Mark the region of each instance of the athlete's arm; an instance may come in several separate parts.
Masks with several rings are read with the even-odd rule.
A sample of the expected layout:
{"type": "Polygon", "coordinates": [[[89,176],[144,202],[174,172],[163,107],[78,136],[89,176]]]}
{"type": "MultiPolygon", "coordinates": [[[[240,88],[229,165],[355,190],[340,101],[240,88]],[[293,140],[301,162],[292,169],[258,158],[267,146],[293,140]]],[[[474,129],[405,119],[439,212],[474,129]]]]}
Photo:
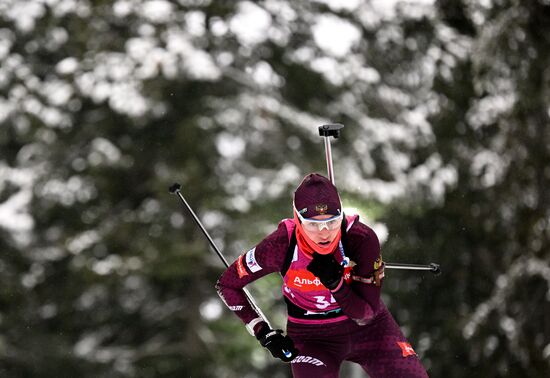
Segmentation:
{"type": "MultiPolygon", "coordinates": [[[[333,291],[332,294],[346,315],[354,320],[359,324],[365,324],[375,316],[380,304],[380,292],[381,286],[354,281],[349,284],[342,281],[342,284],[333,291]]],[[[378,238],[372,229],[365,225],[356,221],[347,234],[350,257],[357,265],[354,267],[353,274],[359,276],[367,278],[373,275],[375,263],[380,256],[380,246],[378,238]]]]}
{"type": "Polygon", "coordinates": [[[242,289],[248,284],[272,272],[279,272],[283,264],[288,246],[288,235],[285,225],[281,222],[277,230],[264,239],[254,248],[243,254],[225,270],[217,282],[216,287],[218,294],[230,310],[234,312],[247,326],[247,328],[250,332],[255,334],[258,330],[262,319],[249,303],[242,289]]]}

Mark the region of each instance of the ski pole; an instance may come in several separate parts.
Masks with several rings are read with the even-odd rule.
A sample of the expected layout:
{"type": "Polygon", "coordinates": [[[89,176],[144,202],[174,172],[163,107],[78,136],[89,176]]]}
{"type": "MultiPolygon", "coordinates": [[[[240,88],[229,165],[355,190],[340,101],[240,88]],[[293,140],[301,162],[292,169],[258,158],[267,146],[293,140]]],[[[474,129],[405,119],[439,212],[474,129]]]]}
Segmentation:
{"type": "Polygon", "coordinates": [[[410,270],[429,271],[437,275],[441,273],[440,269],[440,265],[435,263],[431,263],[427,265],[406,264],[398,263],[384,263],[384,267],[387,269],[393,269],[410,270]]]}
{"type": "MultiPolygon", "coordinates": [[[[181,185],[178,183],[174,183],[169,189],[170,193],[176,194],[192,216],[192,217],[210,243],[210,245],[223,262],[226,268],[229,268],[229,264],[210,236],[198,217],[185,199],[181,192],[181,185]]],[[[255,311],[266,324],[271,328],[272,328],[267,318],[256,303],[254,299],[250,293],[247,288],[242,288],[243,291],[247,300],[255,311]]],[[[286,350],[282,350],[286,357],[291,357],[293,352],[286,350]]]]}
{"type": "Polygon", "coordinates": [[[339,137],[340,131],[345,125],[339,124],[328,124],[319,127],[319,135],[324,137],[325,148],[326,158],[328,177],[331,182],[335,185],[335,181],[332,160],[331,145],[330,138],[332,135],[335,139],[339,137]]]}
{"type": "MultiPolygon", "coordinates": [[[[328,177],[334,186],[335,185],[334,172],[333,168],[331,147],[330,140],[331,136],[337,139],[340,135],[340,130],[345,126],[341,124],[327,124],[318,127],[319,133],[324,139],[327,168],[328,177]]],[[[384,267],[388,269],[417,270],[425,270],[430,271],[436,275],[440,274],[440,268],[439,264],[431,263],[427,265],[403,264],[399,263],[385,263],[384,267]]]]}
{"type": "MultiPolygon", "coordinates": [[[[196,223],[199,227],[207,239],[209,243],[212,248],[223,262],[226,268],[229,268],[229,264],[210,236],[208,232],[202,224],[200,220],[191,207],[185,199],[181,192],[181,185],[178,183],[174,183],[169,189],[170,193],[177,195],[183,204],[187,209],[196,223]]],[[[266,323],[271,327],[269,322],[259,307],[256,303],[249,291],[245,288],[242,288],[243,292],[253,308],[266,323]]]]}

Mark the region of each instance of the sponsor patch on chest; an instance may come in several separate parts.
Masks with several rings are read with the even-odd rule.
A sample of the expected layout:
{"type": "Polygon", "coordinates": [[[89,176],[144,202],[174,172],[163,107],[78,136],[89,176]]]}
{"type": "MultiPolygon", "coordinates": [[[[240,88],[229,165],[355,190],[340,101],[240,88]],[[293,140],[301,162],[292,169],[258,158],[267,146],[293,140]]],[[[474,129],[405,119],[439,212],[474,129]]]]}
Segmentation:
{"type": "Polygon", "coordinates": [[[317,277],[310,272],[304,269],[297,270],[291,269],[286,273],[287,279],[287,286],[292,289],[297,289],[301,291],[312,291],[327,290],[317,277]]]}

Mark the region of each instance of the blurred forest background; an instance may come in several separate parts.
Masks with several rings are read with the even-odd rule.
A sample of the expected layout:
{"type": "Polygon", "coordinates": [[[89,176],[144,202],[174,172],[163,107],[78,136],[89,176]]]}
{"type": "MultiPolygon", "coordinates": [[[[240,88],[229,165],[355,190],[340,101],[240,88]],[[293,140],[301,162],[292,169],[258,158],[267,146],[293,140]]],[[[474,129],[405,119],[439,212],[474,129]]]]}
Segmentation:
{"type": "MultiPolygon", "coordinates": [[[[224,268],[178,200],[166,190],[175,181],[182,182],[182,192],[231,262],[291,214],[291,193],[306,172],[325,172],[324,146],[316,127],[333,121],[346,125],[341,138],[333,142],[336,181],[346,207],[356,209],[379,234],[386,262],[441,263],[442,275],[388,270],[382,295],[433,377],[549,377],[550,365],[550,0],[295,1],[135,0],[0,0],[0,377],[289,377],[289,367],[271,358],[218,298],[213,285],[224,268]]],[[[272,275],[250,289],[273,324],[285,328],[285,309],[280,301],[279,278],[272,275]]],[[[343,376],[361,376],[344,366],[343,376]]]]}

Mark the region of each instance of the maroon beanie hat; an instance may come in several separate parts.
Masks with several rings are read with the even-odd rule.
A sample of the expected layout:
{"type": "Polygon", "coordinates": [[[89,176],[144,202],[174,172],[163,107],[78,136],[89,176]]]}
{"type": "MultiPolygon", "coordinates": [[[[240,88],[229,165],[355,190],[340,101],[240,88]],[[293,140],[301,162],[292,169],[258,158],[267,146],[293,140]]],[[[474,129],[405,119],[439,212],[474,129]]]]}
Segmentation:
{"type": "Polygon", "coordinates": [[[331,215],[341,215],[341,204],[339,195],[335,186],[325,177],[316,173],[311,173],[304,177],[304,178],[294,193],[294,204],[296,209],[303,218],[311,218],[318,215],[330,214],[331,215]]]}

